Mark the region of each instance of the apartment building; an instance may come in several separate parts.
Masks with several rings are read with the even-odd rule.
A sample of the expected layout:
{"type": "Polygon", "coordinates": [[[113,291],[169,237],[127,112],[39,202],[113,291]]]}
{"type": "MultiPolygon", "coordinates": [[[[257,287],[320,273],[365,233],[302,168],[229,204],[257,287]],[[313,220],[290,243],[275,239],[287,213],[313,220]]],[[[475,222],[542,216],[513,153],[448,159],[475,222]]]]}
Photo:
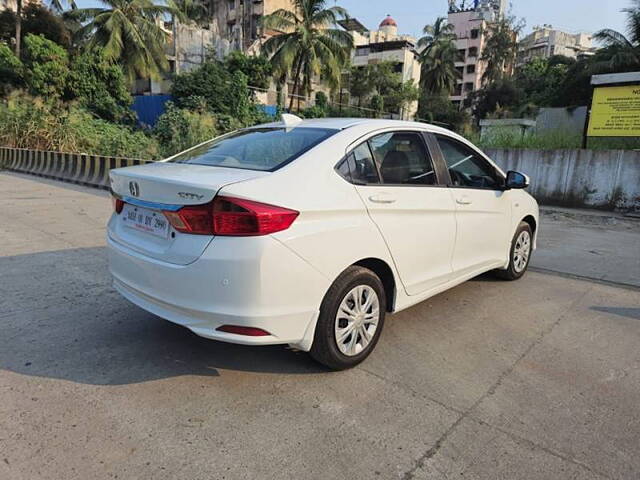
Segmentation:
{"type": "Polygon", "coordinates": [[[491,23],[496,21],[506,13],[507,5],[507,0],[474,0],[472,8],[465,8],[469,1],[459,3],[452,0],[449,6],[448,23],[453,26],[456,37],[456,44],[458,51],[458,56],[455,66],[460,76],[453,93],[450,98],[455,105],[461,108],[469,94],[483,87],[483,76],[487,66],[481,59],[487,40],[487,28],[491,23]]]}
{"type": "MultiPolygon", "coordinates": [[[[350,19],[340,22],[343,27],[353,35],[355,47],[352,58],[352,66],[359,67],[384,62],[393,62],[397,73],[401,74],[403,82],[412,81],[415,85],[419,85],[421,73],[421,68],[416,50],[416,38],[398,33],[398,24],[391,16],[387,16],[380,24],[378,30],[370,31],[356,19],[350,19]]],[[[417,111],[418,102],[414,102],[400,115],[406,118],[413,117],[417,111]]]]}
{"type": "Polygon", "coordinates": [[[519,44],[518,58],[517,62],[518,66],[526,64],[535,58],[548,58],[554,55],[561,55],[573,58],[577,58],[587,55],[593,55],[595,51],[592,40],[592,36],[587,33],[569,33],[561,30],[555,29],[550,25],[535,26],[533,32],[521,40],[519,44]]]}
{"type": "Polygon", "coordinates": [[[268,15],[279,9],[293,10],[293,0],[208,0],[208,6],[215,29],[222,38],[228,41],[232,50],[255,51],[259,48],[259,41],[261,37],[267,37],[277,32],[261,31],[260,20],[263,16],[268,15]]]}

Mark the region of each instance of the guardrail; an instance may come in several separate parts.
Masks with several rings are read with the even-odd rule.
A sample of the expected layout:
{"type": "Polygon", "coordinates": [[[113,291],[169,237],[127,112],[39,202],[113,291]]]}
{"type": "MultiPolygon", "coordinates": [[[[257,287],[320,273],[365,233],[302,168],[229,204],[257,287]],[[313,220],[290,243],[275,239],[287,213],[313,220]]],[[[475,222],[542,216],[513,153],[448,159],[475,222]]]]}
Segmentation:
{"type": "Polygon", "coordinates": [[[68,182],[77,184],[105,189],[109,189],[109,171],[112,169],[150,163],[151,161],[124,158],[82,154],[0,147],[0,168],[68,182]]]}

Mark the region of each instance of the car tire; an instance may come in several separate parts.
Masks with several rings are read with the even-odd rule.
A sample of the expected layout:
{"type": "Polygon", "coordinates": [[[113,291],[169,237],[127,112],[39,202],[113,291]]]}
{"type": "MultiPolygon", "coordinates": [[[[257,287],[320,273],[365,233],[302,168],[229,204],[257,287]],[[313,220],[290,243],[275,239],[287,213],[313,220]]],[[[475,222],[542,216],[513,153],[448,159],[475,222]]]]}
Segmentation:
{"type": "Polygon", "coordinates": [[[377,275],[369,269],[358,266],[351,266],[336,279],[329,289],[322,302],[310,355],[318,362],[333,370],[344,370],[355,366],[365,360],[376,346],[384,324],[386,309],[386,299],[383,284],[377,275]]]}
{"type": "Polygon", "coordinates": [[[509,264],[507,269],[503,270],[494,270],[495,274],[500,278],[505,280],[512,281],[520,279],[527,271],[531,257],[533,246],[533,233],[529,224],[525,222],[521,222],[518,227],[512,239],[509,255],[509,264]]]}

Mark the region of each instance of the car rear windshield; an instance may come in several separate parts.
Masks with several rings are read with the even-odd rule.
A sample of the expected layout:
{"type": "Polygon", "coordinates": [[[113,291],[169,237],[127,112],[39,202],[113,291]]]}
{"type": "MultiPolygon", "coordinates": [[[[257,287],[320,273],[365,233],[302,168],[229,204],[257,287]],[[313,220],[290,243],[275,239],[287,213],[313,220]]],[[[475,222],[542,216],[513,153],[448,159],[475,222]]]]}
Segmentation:
{"type": "Polygon", "coordinates": [[[218,138],[182,153],[169,160],[171,162],[234,168],[264,171],[274,171],[294,160],[338,131],[334,129],[308,128],[258,128],[238,131],[218,138]]]}

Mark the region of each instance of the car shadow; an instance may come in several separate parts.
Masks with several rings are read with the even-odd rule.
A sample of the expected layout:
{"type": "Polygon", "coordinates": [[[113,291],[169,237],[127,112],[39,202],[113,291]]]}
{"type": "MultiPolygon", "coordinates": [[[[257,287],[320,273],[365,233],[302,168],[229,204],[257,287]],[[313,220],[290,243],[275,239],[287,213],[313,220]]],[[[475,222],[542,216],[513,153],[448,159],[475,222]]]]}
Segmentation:
{"type": "Polygon", "coordinates": [[[159,318],[129,303],[112,289],[105,257],[105,249],[101,247],[63,250],[0,258],[0,298],[0,331],[0,369],[20,374],[68,380],[81,383],[101,385],[123,385],[185,375],[211,377],[222,376],[224,369],[260,373],[297,374],[314,374],[328,372],[305,353],[292,350],[285,346],[250,347],[213,341],[198,337],[187,329],[159,318]]]}
{"type": "Polygon", "coordinates": [[[640,308],[622,307],[614,307],[596,306],[592,306],[591,309],[592,310],[600,312],[607,313],[628,318],[635,320],[640,320],[640,308]]]}

